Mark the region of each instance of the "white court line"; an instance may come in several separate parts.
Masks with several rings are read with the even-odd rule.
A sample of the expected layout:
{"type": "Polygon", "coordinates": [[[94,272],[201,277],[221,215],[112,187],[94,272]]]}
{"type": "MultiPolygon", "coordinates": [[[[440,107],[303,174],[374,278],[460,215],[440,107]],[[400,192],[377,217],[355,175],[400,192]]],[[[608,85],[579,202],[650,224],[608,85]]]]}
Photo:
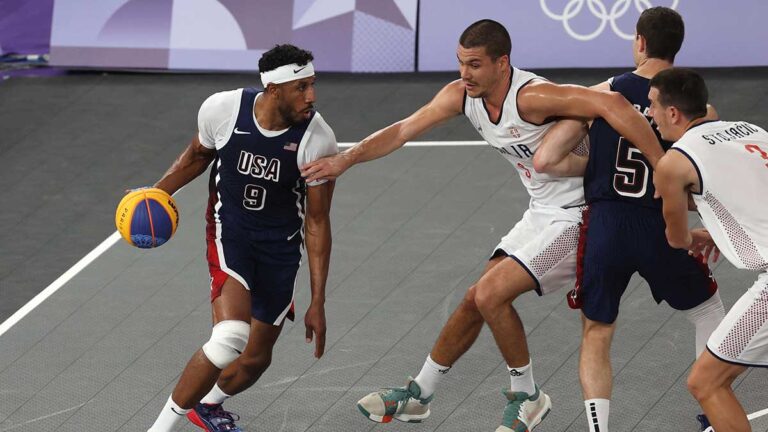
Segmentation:
{"type": "MultiPolygon", "coordinates": [[[[49,297],[60,289],[64,285],[119,240],[121,235],[116,230],[115,232],[42,291],[0,325],[0,337],[49,297]]],[[[462,146],[471,146],[486,145],[486,141],[412,141],[405,144],[408,147],[462,146]]],[[[339,147],[352,147],[357,142],[342,142],[338,143],[339,147]]]]}
{"type": "Polygon", "coordinates": [[[47,287],[1,324],[0,325],[0,336],[1,336],[44,301],[53,294],[114,244],[121,238],[119,233],[116,231],[111,235],[47,287]]]}
{"type": "Polygon", "coordinates": [[[40,417],[15,425],[5,428],[1,429],[0,432],[3,432],[12,430],[17,429],[30,424],[36,422],[50,418],[64,413],[79,409],[88,403],[86,402],[79,405],[66,409],[59,411],[40,417]]]}
{"type": "MultiPolygon", "coordinates": [[[[57,291],[75,276],[114,244],[120,240],[120,233],[116,231],[63,274],[46,288],[0,325],[0,337],[40,304],[57,291]]],[[[463,146],[482,146],[487,145],[486,141],[412,141],[405,144],[406,147],[440,147],[463,146]]],[[[767,408],[748,415],[749,421],[763,416],[768,415],[768,408],[767,408]]],[[[351,147],[358,142],[339,142],[338,146],[342,148],[351,147]]]]}
{"type": "Polygon", "coordinates": [[[768,415],[768,408],[767,408],[765,409],[764,409],[748,415],[747,417],[750,421],[760,417],[763,416],[768,415]]]}

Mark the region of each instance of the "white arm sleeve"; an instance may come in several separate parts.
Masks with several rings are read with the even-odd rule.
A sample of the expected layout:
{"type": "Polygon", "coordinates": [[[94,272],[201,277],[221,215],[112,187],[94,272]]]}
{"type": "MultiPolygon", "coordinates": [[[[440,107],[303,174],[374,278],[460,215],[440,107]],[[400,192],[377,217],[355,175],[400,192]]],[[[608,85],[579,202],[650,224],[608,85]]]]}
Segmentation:
{"type": "MultiPolygon", "coordinates": [[[[300,168],[305,164],[327,156],[333,155],[338,153],[338,147],[335,135],[333,131],[318,112],[315,114],[300,144],[297,159],[298,165],[300,168]]],[[[307,186],[316,186],[325,183],[327,180],[317,180],[319,181],[308,182],[307,186]]]]}
{"type": "Polygon", "coordinates": [[[216,93],[207,98],[202,104],[198,113],[198,137],[201,144],[205,147],[211,149],[216,149],[219,143],[224,144],[230,135],[238,112],[242,89],[216,93]]]}

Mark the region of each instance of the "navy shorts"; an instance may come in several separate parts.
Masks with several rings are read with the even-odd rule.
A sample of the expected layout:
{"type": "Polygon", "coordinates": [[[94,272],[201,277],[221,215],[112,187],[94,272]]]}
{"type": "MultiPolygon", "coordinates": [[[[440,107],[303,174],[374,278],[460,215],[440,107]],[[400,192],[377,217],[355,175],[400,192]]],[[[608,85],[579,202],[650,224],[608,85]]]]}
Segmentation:
{"type": "Polygon", "coordinates": [[[606,323],[613,323],[618,314],[620,300],[633,274],[637,272],[648,282],[655,302],[666,301],[673,309],[686,310],[697,306],[710,298],[717,291],[717,285],[706,263],[689,255],[686,250],[672,248],[667,241],[665,233],[665,224],[661,211],[618,201],[604,201],[591,204],[585,218],[586,227],[578,267],[580,279],[577,283],[584,315],[591,320],[606,323]]]}
{"type": "Polygon", "coordinates": [[[209,236],[207,242],[207,257],[211,279],[211,302],[220,295],[224,283],[229,276],[236,279],[251,292],[251,312],[253,319],[276,326],[281,324],[285,318],[294,319],[293,303],[297,273],[301,263],[303,237],[298,233],[289,240],[283,236],[278,239],[255,239],[247,233],[239,233],[235,235],[231,234],[220,237],[209,236]]]}

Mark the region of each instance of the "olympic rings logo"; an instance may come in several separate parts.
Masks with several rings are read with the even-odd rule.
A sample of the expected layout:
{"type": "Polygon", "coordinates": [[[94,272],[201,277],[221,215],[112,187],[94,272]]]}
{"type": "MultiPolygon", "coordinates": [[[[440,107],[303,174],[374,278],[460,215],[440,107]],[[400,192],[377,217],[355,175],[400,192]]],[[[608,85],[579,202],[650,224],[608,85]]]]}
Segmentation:
{"type": "MultiPolygon", "coordinates": [[[[544,13],[550,18],[554,20],[561,21],[566,32],[572,37],[580,41],[588,41],[594,39],[603,32],[607,24],[610,24],[611,28],[616,35],[627,40],[632,40],[634,37],[634,32],[628,33],[623,32],[618,26],[616,20],[624,15],[633,3],[638,12],[642,13],[646,9],[650,8],[653,6],[649,0],[617,0],[613,5],[609,12],[602,0],[569,0],[561,14],[553,13],[546,4],[546,0],[540,0],[541,7],[544,13]],[[572,28],[570,24],[570,20],[579,15],[584,7],[586,3],[591,14],[601,21],[598,26],[592,33],[584,34],[579,33],[572,28]]],[[[675,9],[680,0],[673,0],[670,8],[675,9]]]]}

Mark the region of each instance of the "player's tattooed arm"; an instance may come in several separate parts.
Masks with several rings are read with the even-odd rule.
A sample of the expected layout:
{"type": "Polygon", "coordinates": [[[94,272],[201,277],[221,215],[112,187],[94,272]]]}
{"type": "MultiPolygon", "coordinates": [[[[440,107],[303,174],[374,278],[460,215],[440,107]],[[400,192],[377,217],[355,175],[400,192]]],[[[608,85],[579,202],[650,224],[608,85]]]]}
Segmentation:
{"type": "Polygon", "coordinates": [[[688,227],[688,196],[698,178],[693,167],[686,157],[679,152],[672,150],[659,160],[654,176],[654,184],[657,196],[663,199],[663,214],[666,225],[666,235],[668,242],[673,248],[690,249],[694,240],[688,227]]]}
{"type": "Polygon", "coordinates": [[[308,343],[315,341],[315,357],[320,358],[324,352],[326,329],[326,322],[324,306],[325,302],[325,291],[329,266],[332,243],[330,217],[330,208],[335,182],[330,181],[325,183],[307,188],[306,244],[308,257],[310,276],[311,302],[305,317],[306,339],[308,343]]]}
{"type": "Polygon", "coordinates": [[[359,163],[381,158],[393,152],[430,129],[462,113],[464,94],[464,87],[460,79],[447,85],[428,103],[408,117],[390,125],[370,135],[354,146],[339,154],[318,160],[305,165],[301,168],[301,173],[308,182],[320,179],[335,179],[353,165],[359,163]]]}
{"type": "Polygon", "coordinates": [[[153,186],[163,190],[172,195],[179,189],[193,180],[205,171],[216,155],[216,151],[203,146],[200,142],[197,133],[189,145],[177,158],[159,181],[153,186]]]}
{"type": "Polygon", "coordinates": [[[587,157],[572,152],[584,140],[587,134],[587,125],[584,121],[569,119],[564,119],[559,121],[548,130],[534,154],[533,161],[534,169],[538,172],[562,177],[573,176],[583,176],[587,163],[587,157]]]}

